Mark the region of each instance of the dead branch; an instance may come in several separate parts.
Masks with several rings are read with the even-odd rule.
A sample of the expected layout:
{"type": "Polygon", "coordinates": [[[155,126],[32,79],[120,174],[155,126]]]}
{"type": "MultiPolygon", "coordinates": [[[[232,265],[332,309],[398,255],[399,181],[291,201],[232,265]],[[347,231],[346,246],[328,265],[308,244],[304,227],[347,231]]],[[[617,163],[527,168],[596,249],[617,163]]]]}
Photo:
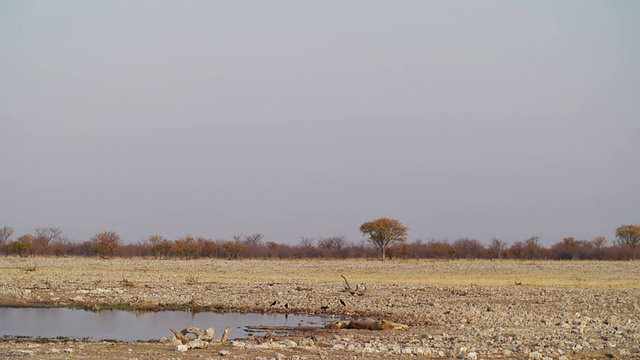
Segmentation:
{"type": "Polygon", "coordinates": [[[347,279],[344,275],[340,275],[344,280],[346,285],[343,291],[343,292],[347,292],[355,296],[355,295],[360,296],[364,295],[364,294],[366,290],[366,286],[364,286],[364,284],[362,289],[360,289],[360,284],[357,284],[355,290],[351,288],[351,287],[347,279]]]}
{"type": "Polygon", "coordinates": [[[357,284],[356,286],[355,295],[361,296],[364,295],[367,289],[365,285],[363,283],[363,287],[364,288],[360,289],[360,284],[357,284]]]}
{"type": "Polygon", "coordinates": [[[223,343],[227,341],[229,335],[232,329],[230,327],[226,327],[223,333],[223,334],[219,340],[219,342],[223,343]]]}
{"type": "Polygon", "coordinates": [[[182,344],[186,344],[193,340],[195,339],[193,339],[188,337],[180,331],[174,328],[169,329],[172,331],[178,340],[180,340],[182,344]]]}
{"type": "Polygon", "coordinates": [[[198,328],[193,327],[189,327],[187,328],[182,330],[181,332],[183,335],[187,335],[188,333],[192,333],[199,337],[205,334],[206,333],[202,330],[198,328]]]}
{"type": "Polygon", "coordinates": [[[344,279],[346,285],[344,291],[346,292],[350,292],[352,291],[349,283],[348,282],[347,278],[343,275],[339,275],[344,279]]]}

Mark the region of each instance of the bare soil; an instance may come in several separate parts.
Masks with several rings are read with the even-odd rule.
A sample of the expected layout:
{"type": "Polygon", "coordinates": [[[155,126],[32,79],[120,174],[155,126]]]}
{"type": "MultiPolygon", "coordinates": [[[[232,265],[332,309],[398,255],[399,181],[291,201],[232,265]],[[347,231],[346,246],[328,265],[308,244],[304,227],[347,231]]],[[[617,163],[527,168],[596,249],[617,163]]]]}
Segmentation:
{"type": "MultiPolygon", "coordinates": [[[[284,260],[184,260],[0,257],[0,306],[51,306],[80,307],[97,311],[108,308],[163,310],[266,312],[335,315],[357,318],[381,319],[409,325],[407,330],[318,330],[268,338],[256,337],[178,353],[174,344],[150,343],[0,341],[0,358],[28,357],[42,359],[152,359],[255,358],[306,359],[415,357],[485,359],[559,359],[640,358],[640,262],[542,261],[447,261],[284,260]],[[346,291],[342,274],[347,278],[351,287],[366,291],[353,295],[346,291]],[[277,299],[278,305],[270,306],[277,299]]],[[[167,338],[172,335],[167,327],[167,338]]]]}

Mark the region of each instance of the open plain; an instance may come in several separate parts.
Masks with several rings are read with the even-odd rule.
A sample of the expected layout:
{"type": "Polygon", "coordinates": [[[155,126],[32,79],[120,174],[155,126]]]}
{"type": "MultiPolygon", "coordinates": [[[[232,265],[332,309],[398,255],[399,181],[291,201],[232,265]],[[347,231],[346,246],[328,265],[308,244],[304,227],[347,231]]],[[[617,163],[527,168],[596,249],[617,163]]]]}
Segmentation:
{"type": "MultiPolygon", "coordinates": [[[[561,359],[640,358],[640,262],[548,261],[473,261],[397,260],[384,262],[372,260],[228,260],[209,259],[187,260],[0,257],[0,306],[48,306],[81,307],[96,311],[109,308],[146,310],[179,309],[194,311],[268,312],[331,315],[352,319],[371,318],[405,324],[410,328],[401,330],[320,329],[312,331],[294,331],[286,335],[249,337],[180,353],[170,343],[60,342],[6,340],[0,341],[0,358],[78,359],[202,359],[226,357],[240,359],[315,359],[424,357],[454,359],[561,359]],[[342,276],[348,280],[352,292],[345,291],[346,284],[342,276]]],[[[166,337],[172,336],[168,326],[166,337]]]]}

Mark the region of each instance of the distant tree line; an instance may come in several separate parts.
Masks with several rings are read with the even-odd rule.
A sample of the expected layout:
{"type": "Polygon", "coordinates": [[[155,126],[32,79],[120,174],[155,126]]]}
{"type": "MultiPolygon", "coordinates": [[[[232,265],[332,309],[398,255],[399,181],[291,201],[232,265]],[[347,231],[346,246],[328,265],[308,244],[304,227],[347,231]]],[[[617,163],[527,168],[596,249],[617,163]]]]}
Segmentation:
{"type": "MultiPolygon", "coordinates": [[[[70,241],[58,227],[37,228],[31,233],[13,237],[14,229],[6,226],[0,228],[0,254],[26,257],[31,256],[93,256],[105,258],[116,257],[152,257],[158,259],[170,259],[220,258],[229,259],[253,258],[297,259],[308,258],[380,258],[381,243],[386,242],[386,238],[375,238],[376,234],[370,223],[360,229],[371,237],[355,242],[348,241],[345,236],[315,237],[301,237],[296,245],[292,245],[266,240],[264,234],[234,235],[230,240],[188,236],[171,240],[156,234],[148,236],[146,240],[136,243],[124,243],[116,232],[109,231],[98,233],[88,240],[79,242],[70,241]]],[[[495,237],[488,245],[472,238],[461,238],[454,241],[432,239],[408,241],[403,237],[396,241],[385,243],[384,256],[389,259],[502,259],[597,260],[628,260],[636,258],[636,249],[640,240],[640,225],[623,225],[616,230],[616,239],[610,244],[603,235],[590,240],[584,240],[567,237],[549,247],[540,244],[540,237],[536,236],[510,243],[495,237]]]]}

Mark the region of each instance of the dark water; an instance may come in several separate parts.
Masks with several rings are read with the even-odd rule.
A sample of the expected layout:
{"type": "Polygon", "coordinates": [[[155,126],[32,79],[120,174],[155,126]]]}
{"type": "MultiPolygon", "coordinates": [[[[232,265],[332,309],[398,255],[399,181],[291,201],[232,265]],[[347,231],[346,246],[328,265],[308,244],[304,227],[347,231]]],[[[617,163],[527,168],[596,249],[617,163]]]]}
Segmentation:
{"type": "Polygon", "coordinates": [[[216,330],[216,337],[220,337],[227,326],[232,328],[230,339],[246,337],[247,333],[243,329],[248,326],[296,326],[300,323],[305,326],[321,326],[331,319],[311,316],[225,313],[212,313],[208,312],[194,313],[179,311],[145,312],[110,311],[92,312],[60,308],[0,308],[0,335],[6,337],[26,336],[32,338],[50,338],[63,337],[96,341],[107,339],[130,341],[159,339],[164,336],[169,338],[173,335],[169,329],[174,328],[181,330],[187,327],[197,327],[203,330],[213,326],[216,330]]]}

